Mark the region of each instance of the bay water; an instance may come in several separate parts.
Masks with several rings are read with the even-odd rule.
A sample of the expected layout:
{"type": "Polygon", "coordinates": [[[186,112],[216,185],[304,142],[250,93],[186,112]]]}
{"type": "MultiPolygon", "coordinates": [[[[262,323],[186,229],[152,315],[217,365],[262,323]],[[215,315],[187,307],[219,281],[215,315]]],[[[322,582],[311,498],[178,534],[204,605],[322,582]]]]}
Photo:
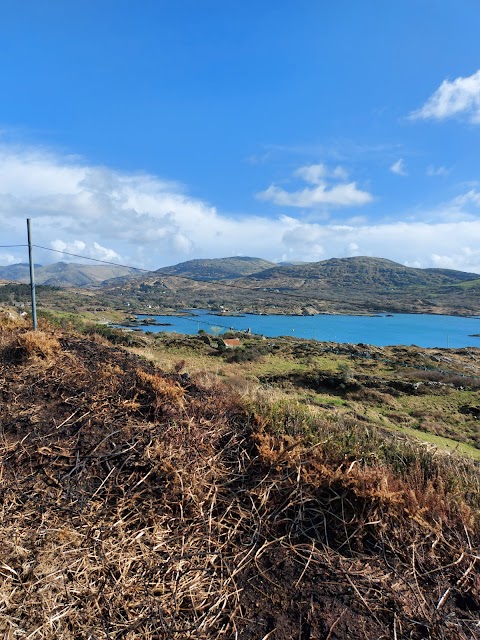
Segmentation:
{"type": "Polygon", "coordinates": [[[157,332],[162,331],[195,334],[201,329],[210,334],[219,335],[229,330],[242,331],[249,331],[254,334],[270,337],[286,336],[344,343],[362,343],[380,346],[403,345],[416,345],[422,347],[455,348],[480,346],[480,337],[473,337],[472,334],[480,334],[480,317],[462,317],[420,314],[404,314],[365,316],[334,315],[297,316],[245,314],[240,316],[216,315],[205,310],[188,310],[184,316],[167,316],[139,315],[137,319],[152,318],[161,326],[149,325],[139,326],[144,331],[157,332]]]}

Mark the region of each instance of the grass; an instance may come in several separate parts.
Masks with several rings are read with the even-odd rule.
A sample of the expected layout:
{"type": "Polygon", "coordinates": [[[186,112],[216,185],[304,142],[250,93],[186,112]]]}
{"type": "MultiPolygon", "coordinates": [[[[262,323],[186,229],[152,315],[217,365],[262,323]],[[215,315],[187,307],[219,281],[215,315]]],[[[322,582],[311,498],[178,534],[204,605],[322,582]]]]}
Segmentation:
{"type": "Polygon", "coordinates": [[[470,280],[449,285],[445,286],[454,288],[453,287],[457,288],[457,287],[462,289],[467,290],[474,288],[477,288],[480,284],[480,279],[472,279],[474,280],[470,280]]]}
{"type": "Polygon", "coordinates": [[[387,429],[399,432],[416,439],[424,443],[430,443],[443,450],[465,456],[480,461],[480,449],[457,440],[435,435],[431,433],[404,426],[394,425],[391,423],[385,426],[387,429]]]}
{"type": "Polygon", "coordinates": [[[475,445],[480,445],[480,425],[479,420],[460,411],[464,407],[475,407],[480,405],[480,393],[476,391],[466,391],[459,390],[443,395],[404,396],[397,399],[397,404],[404,415],[410,417],[415,426],[423,431],[428,431],[435,435],[447,437],[466,444],[475,445]]]}
{"type": "Polygon", "coordinates": [[[52,324],[65,327],[66,326],[73,328],[79,328],[86,324],[104,325],[110,323],[121,323],[124,319],[124,313],[116,310],[107,308],[101,311],[84,309],[74,313],[70,311],[55,310],[43,308],[40,308],[37,314],[39,318],[43,318],[52,324]]]}
{"type": "MultiPolygon", "coordinates": [[[[188,337],[166,333],[156,334],[147,341],[147,345],[132,347],[132,351],[155,362],[171,372],[180,368],[192,375],[208,372],[230,382],[232,388],[244,390],[263,378],[287,377],[291,374],[301,375],[308,372],[319,371],[354,379],[356,375],[391,379],[396,379],[403,374],[409,379],[424,378],[425,374],[419,369],[406,369],[378,360],[353,359],[341,353],[330,352],[322,356],[320,344],[286,338],[268,342],[269,348],[274,344],[275,350],[264,354],[252,361],[238,363],[225,361],[219,353],[196,336],[188,337]]],[[[460,407],[480,405],[480,392],[448,389],[448,393],[435,394],[387,396],[383,393],[358,399],[331,394],[306,392],[291,383],[281,388],[287,403],[297,402],[315,412],[321,411],[325,417],[333,410],[339,411],[344,418],[359,416],[373,426],[381,426],[395,432],[400,432],[449,451],[455,450],[476,459],[480,459],[480,449],[476,446],[480,441],[478,420],[459,412],[460,407]]],[[[74,314],[41,312],[39,316],[59,326],[74,328],[84,333],[105,338],[115,343],[124,340],[105,325],[91,324],[86,318],[74,314]]],[[[266,345],[253,338],[243,342],[247,349],[266,345]]],[[[129,336],[125,344],[135,339],[129,336]]],[[[405,353],[399,353],[404,360],[405,353]]]]}
{"type": "MultiPolygon", "coordinates": [[[[305,442],[310,446],[318,449],[331,460],[337,460],[339,464],[354,460],[361,460],[362,464],[373,465],[385,464],[405,473],[409,465],[415,466],[421,458],[428,474],[435,474],[434,470],[438,463],[443,464],[443,455],[436,457],[441,449],[480,461],[480,450],[448,439],[420,433],[416,430],[384,423],[375,425],[356,420],[345,414],[332,414],[327,421],[324,415],[311,411],[304,405],[279,394],[257,390],[250,398],[251,407],[260,423],[266,425],[268,432],[276,436],[285,436],[305,442]],[[418,447],[418,440],[435,447],[418,447]],[[385,429],[390,432],[392,436],[386,436],[385,429]],[[395,460],[400,461],[400,468],[395,460]]],[[[453,467],[449,482],[455,482],[455,458],[452,460],[453,467]]],[[[479,481],[478,473],[474,472],[471,480],[474,484],[479,481]]]]}
{"type": "Polygon", "coordinates": [[[98,322],[98,316],[91,316],[87,313],[81,314],[76,314],[54,311],[40,310],[38,316],[40,325],[44,324],[46,326],[51,325],[72,331],[75,331],[87,335],[93,336],[99,341],[104,340],[112,344],[127,346],[146,344],[143,338],[132,332],[126,332],[119,329],[111,328],[108,324],[106,319],[104,322],[98,322]],[[96,318],[96,321],[91,320],[90,317],[96,318]]]}
{"type": "Polygon", "coordinates": [[[354,362],[345,372],[346,354],[333,354],[331,367],[323,373],[339,384],[329,394],[300,386],[309,369],[297,364],[290,340],[285,343],[286,364],[279,375],[301,376],[287,389],[245,380],[257,367],[269,365],[270,353],[258,361],[231,364],[201,341],[170,336],[167,341],[145,337],[147,348],[134,347],[139,354],[171,359],[171,372],[161,371],[144,357],[98,341],[94,334],[77,333],[47,325],[34,334],[22,324],[2,324],[0,317],[1,504],[0,633],[6,638],[81,640],[106,637],[182,640],[327,638],[331,640],[399,637],[468,640],[476,636],[480,598],[476,576],[480,535],[480,479],[475,461],[456,455],[446,455],[436,446],[419,446],[417,440],[374,424],[382,398],[398,411],[398,397],[342,381],[360,374],[354,362]],[[184,380],[179,374],[203,359],[210,367],[184,380]],[[221,384],[217,367],[229,375],[229,385],[221,384]],[[308,403],[308,399],[331,405],[335,410],[308,403]]]}
{"type": "MultiPolygon", "coordinates": [[[[480,441],[478,421],[472,416],[458,411],[463,407],[480,406],[480,392],[473,390],[439,386],[428,392],[430,381],[464,384],[470,379],[458,376],[466,371],[471,375],[474,361],[468,354],[445,354],[436,350],[422,350],[401,347],[390,349],[369,348],[373,355],[368,358],[353,355],[345,346],[326,344],[286,338],[266,341],[253,338],[245,341],[245,349],[269,346],[270,351],[252,360],[237,362],[230,362],[232,352],[220,353],[194,336],[183,336],[168,334],[156,335],[147,349],[150,358],[172,372],[180,360],[184,361],[184,370],[194,375],[207,372],[229,382],[236,390],[251,389],[253,385],[266,386],[270,392],[276,389],[290,402],[297,402],[315,413],[320,412],[327,420],[332,411],[347,419],[359,419],[368,424],[407,434],[427,443],[433,443],[449,452],[456,447],[463,453],[477,459],[480,441]],[[437,362],[430,359],[437,353],[447,360],[452,374],[437,373],[431,370],[425,372],[425,365],[432,367],[437,362]],[[332,391],[322,388],[322,379],[333,380],[332,391]],[[405,384],[407,392],[389,388],[391,384],[405,384]],[[421,393],[407,390],[418,382],[422,384],[421,393]]],[[[144,347],[138,347],[134,352],[145,355],[144,347]]],[[[471,378],[476,385],[478,380],[471,378]]]]}
{"type": "Polygon", "coordinates": [[[314,406],[329,407],[348,407],[349,403],[344,399],[337,396],[329,395],[323,395],[308,393],[304,394],[299,394],[298,396],[300,400],[303,400],[307,403],[314,406]]]}

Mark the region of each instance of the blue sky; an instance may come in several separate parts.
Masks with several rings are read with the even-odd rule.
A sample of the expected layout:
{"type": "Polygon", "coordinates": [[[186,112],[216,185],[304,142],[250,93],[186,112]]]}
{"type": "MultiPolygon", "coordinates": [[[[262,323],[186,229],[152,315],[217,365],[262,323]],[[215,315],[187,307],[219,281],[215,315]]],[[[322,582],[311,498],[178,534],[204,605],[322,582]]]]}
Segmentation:
{"type": "MultiPolygon", "coordinates": [[[[480,273],[480,37],[480,4],[475,0],[378,0],[329,2],[318,0],[138,0],[0,0],[0,245],[25,243],[25,218],[31,217],[35,243],[55,249],[152,268],[194,258],[251,255],[275,260],[319,260],[356,255],[383,256],[411,266],[456,268],[480,273]]],[[[0,248],[1,265],[26,260],[24,249],[0,248]]],[[[62,253],[36,252],[36,260],[43,263],[66,258],[62,253]]]]}

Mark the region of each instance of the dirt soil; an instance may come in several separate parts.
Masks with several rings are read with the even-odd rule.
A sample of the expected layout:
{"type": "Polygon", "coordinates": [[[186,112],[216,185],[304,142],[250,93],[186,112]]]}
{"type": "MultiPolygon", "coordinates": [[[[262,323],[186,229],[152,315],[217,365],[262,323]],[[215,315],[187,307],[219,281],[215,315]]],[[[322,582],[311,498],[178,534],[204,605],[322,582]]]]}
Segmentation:
{"type": "Polygon", "coordinates": [[[479,516],[465,502],[450,504],[441,480],[425,485],[418,476],[416,485],[388,469],[362,466],[361,460],[330,460],[322,447],[306,447],[292,438],[268,433],[268,425],[243,407],[239,399],[210,377],[167,375],[140,358],[104,344],[48,328],[35,333],[6,322],[0,330],[0,502],[0,635],[7,639],[144,639],[337,640],[408,639],[469,640],[480,638],[479,516]]]}

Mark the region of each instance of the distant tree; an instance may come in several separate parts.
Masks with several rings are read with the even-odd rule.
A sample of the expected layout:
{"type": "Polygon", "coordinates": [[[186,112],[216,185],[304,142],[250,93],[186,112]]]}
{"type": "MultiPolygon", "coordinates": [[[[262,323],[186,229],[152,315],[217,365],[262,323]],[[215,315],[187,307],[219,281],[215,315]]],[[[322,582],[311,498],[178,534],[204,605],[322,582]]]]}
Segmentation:
{"type": "Polygon", "coordinates": [[[223,328],[218,326],[211,326],[210,328],[210,332],[215,336],[217,336],[221,334],[223,330],[223,328]]]}

